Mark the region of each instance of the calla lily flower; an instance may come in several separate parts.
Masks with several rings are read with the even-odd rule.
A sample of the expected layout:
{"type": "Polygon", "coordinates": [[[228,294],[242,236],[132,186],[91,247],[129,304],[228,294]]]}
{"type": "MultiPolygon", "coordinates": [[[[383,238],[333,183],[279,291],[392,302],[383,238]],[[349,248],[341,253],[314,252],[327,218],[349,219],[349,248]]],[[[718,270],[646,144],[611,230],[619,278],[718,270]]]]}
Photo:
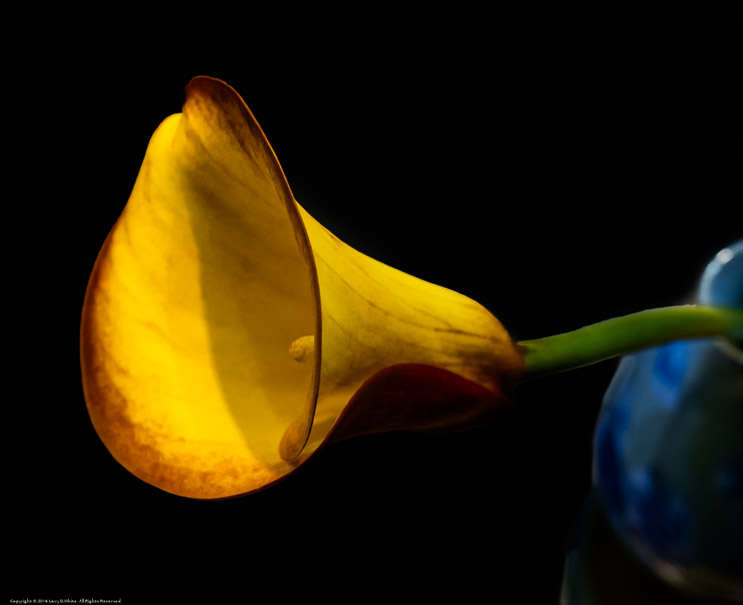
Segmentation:
{"type": "Polygon", "coordinates": [[[671,308],[637,313],[558,336],[516,343],[492,313],[470,298],[398,271],[350,248],[317,222],[296,202],[277,159],[256,120],[238,94],[223,81],[200,76],[189,83],[182,112],[166,118],[153,135],[128,203],[108,236],[96,260],[87,289],[81,319],[81,365],[84,396],[94,428],[114,458],[139,478],[168,492],[202,500],[246,495],[285,478],[327,444],[357,435],[393,430],[453,431],[494,421],[512,401],[514,389],[522,380],[577,367],[678,338],[729,334],[743,330],[741,312],[707,308],[671,308]]]}
{"type": "Polygon", "coordinates": [[[199,76],[188,85],[182,113],[168,117],[154,133],[128,203],[99,253],[88,285],[81,323],[81,358],[84,393],[93,426],[113,456],[136,476],[166,491],[194,498],[225,498],[259,490],[287,476],[327,443],[360,434],[399,429],[437,431],[488,423],[509,400],[523,370],[522,354],[498,320],[472,299],[408,275],[365,256],[337,239],[296,203],[283,172],[263,132],[241,97],[223,81],[199,76]]]}

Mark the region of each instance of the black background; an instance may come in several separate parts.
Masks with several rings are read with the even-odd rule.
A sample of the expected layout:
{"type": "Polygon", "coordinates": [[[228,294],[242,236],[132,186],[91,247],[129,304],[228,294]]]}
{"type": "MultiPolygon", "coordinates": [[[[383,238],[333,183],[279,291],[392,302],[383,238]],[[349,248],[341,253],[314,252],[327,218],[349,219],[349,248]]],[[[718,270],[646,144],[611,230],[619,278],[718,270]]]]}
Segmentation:
{"type": "Polygon", "coordinates": [[[453,435],[392,434],[363,438],[332,447],[280,485],[250,497],[217,503],[192,501],[162,493],[128,474],[108,455],[88,420],[79,377],[78,330],[85,285],[98,250],[128,197],[150,136],[161,120],[180,109],[185,84],[198,73],[223,78],[244,97],[275,149],[296,197],[315,217],[355,248],[398,268],[469,295],[491,310],[518,340],[541,337],[641,309],[687,302],[706,263],[716,251],[742,236],[740,154],[740,22],[732,1],[711,3],[567,8],[532,5],[485,14],[458,8],[407,14],[381,8],[244,17],[203,12],[188,23],[146,24],[112,41],[106,28],[61,27],[54,36],[30,35],[38,54],[17,78],[6,78],[8,95],[18,108],[5,126],[22,128],[13,163],[5,178],[16,188],[6,201],[10,267],[19,273],[10,303],[14,353],[8,375],[6,485],[10,596],[14,598],[122,598],[124,603],[169,602],[255,602],[301,594],[347,602],[400,596],[415,603],[435,595],[457,602],[554,603],[559,591],[564,543],[590,483],[593,426],[615,361],[520,386],[515,411],[501,424],[453,435]],[[166,53],[153,47],[167,36],[166,53]]]}

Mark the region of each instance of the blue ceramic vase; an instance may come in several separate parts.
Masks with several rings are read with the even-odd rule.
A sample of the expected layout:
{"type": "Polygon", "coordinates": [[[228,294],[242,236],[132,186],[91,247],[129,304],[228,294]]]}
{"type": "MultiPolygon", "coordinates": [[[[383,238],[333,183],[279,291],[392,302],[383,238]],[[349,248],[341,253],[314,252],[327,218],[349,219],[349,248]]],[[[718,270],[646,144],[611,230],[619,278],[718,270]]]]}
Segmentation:
{"type": "MultiPolygon", "coordinates": [[[[594,480],[606,517],[617,536],[649,569],[681,591],[707,598],[743,601],[743,345],[715,339],[680,341],[623,358],[605,396],[596,429],[594,455],[594,480]]],[[[743,240],[717,254],[700,280],[698,303],[743,308],[743,240]]]]}

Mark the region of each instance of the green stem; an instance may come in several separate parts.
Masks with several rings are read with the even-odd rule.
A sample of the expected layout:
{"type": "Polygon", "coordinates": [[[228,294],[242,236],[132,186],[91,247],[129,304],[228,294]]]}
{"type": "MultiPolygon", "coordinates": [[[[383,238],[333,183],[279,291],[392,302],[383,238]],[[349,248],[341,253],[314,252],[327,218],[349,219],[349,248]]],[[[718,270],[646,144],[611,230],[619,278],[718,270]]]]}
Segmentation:
{"type": "Polygon", "coordinates": [[[519,342],[524,355],[525,370],[524,380],[581,367],[646,348],[684,339],[710,337],[723,337],[739,342],[743,341],[743,310],[689,305],[663,308],[643,311],[622,317],[611,319],[570,332],[544,338],[519,342]]]}

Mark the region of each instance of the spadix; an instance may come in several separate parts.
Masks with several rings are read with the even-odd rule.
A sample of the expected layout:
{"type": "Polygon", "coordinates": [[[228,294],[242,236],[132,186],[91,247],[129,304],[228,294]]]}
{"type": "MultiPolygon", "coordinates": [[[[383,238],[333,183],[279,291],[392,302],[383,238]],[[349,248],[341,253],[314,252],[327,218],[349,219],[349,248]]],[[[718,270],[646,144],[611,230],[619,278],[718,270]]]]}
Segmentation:
{"type": "Polygon", "coordinates": [[[508,400],[521,372],[521,356],[501,324],[481,306],[466,297],[415,278],[362,255],[334,237],[295,202],[281,168],[259,126],[238,94],[223,82],[201,77],[190,82],[182,113],[167,118],[153,135],[130,199],[99,254],[87,290],[82,319],[81,342],[83,386],[90,416],[100,437],[116,459],[139,478],[170,492],[196,498],[223,498],[258,490],[286,476],[325,443],[358,434],[398,429],[437,431],[488,422],[508,400]]]}

